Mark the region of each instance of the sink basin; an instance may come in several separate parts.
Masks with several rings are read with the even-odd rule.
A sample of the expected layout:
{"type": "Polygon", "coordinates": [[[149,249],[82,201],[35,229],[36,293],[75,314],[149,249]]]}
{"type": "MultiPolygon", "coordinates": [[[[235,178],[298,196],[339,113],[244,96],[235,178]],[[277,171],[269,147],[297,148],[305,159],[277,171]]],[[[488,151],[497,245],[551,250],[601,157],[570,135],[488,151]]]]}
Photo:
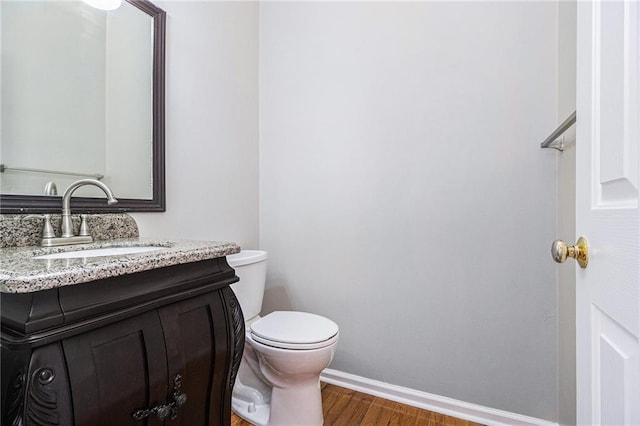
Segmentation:
{"type": "Polygon", "coordinates": [[[132,246],[130,247],[108,247],[96,249],[80,250],[43,255],[34,257],[34,259],[59,259],[82,258],[108,256],[142,253],[164,250],[167,247],[149,246],[132,246]]]}

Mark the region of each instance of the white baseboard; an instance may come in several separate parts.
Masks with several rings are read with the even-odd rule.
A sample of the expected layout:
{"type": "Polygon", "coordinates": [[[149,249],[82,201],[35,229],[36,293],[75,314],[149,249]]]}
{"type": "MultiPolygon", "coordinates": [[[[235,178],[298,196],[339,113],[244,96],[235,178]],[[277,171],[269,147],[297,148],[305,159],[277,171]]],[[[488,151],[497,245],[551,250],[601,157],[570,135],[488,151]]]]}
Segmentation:
{"type": "Polygon", "coordinates": [[[386,383],[331,369],[325,369],[320,376],[321,381],[404,404],[451,416],[492,426],[521,425],[552,426],[558,426],[558,424],[544,420],[470,403],[386,383]]]}

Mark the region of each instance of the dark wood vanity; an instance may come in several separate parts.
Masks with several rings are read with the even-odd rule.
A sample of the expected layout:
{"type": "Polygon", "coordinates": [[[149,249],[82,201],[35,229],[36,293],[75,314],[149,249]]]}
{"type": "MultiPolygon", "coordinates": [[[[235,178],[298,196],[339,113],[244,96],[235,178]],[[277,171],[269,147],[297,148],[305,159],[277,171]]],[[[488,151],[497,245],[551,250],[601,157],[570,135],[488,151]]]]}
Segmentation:
{"type": "Polygon", "coordinates": [[[81,284],[63,286],[29,293],[3,293],[1,297],[2,425],[71,425],[94,426],[175,424],[185,426],[230,424],[232,389],[241,358],[244,341],[244,321],[240,307],[229,285],[238,280],[224,256],[107,278],[81,284]]]}

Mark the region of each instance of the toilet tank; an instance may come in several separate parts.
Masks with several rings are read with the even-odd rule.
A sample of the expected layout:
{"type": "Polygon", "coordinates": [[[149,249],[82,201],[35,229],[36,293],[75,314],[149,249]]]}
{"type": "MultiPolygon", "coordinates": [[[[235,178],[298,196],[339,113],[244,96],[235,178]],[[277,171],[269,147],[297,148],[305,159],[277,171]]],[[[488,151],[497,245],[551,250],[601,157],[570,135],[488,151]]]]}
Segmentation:
{"type": "Polygon", "coordinates": [[[230,286],[234,292],[240,304],[244,316],[245,322],[259,315],[262,305],[265,286],[267,259],[267,252],[255,250],[243,250],[239,253],[231,255],[226,257],[228,263],[235,271],[240,281],[230,286]]]}

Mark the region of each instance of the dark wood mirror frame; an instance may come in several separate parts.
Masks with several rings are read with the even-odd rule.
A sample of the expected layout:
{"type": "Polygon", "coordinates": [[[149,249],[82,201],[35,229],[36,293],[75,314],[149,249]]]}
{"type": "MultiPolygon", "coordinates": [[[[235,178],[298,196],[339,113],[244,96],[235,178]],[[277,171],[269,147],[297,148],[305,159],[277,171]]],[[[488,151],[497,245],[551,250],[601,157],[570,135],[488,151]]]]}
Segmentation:
{"type": "MultiPolygon", "coordinates": [[[[73,212],[97,213],[120,212],[165,212],[165,48],[166,26],[166,13],[148,0],[125,0],[153,18],[153,122],[153,143],[152,152],[153,178],[152,199],[134,199],[118,198],[118,204],[108,205],[105,198],[72,197],[73,212]]],[[[19,213],[57,213],[61,211],[61,196],[45,196],[0,194],[0,213],[14,214],[19,213]]]]}

